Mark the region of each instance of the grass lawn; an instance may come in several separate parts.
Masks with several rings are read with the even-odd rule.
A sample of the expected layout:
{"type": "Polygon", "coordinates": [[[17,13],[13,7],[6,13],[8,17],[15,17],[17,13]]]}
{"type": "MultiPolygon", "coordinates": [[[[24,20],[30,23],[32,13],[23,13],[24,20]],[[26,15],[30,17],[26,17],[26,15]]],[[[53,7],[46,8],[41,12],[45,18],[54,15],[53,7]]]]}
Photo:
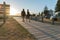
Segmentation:
{"type": "Polygon", "coordinates": [[[6,23],[1,26],[0,27],[0,40],[36,40],[32,34],[31,34],[24,28],[12,18],[8,18],[6,21],[6,23]]]}

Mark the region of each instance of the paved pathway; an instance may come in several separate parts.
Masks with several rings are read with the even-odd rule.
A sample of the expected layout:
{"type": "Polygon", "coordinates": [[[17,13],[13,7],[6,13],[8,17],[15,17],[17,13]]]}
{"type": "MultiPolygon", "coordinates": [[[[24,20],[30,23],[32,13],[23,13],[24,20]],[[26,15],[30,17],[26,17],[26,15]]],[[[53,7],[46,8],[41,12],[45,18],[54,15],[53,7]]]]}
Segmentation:
{"type": "Polygon", "coordinates": [[[31,20],[30,24],[27,20],[27,22],[22,22],[22,21],[21,17],[14,17],[15,20],[19,23],[25,28],[32,34],[39,40],[60,40],[60,26],[48,24],[40,22],[38,22],[31,20]]]}

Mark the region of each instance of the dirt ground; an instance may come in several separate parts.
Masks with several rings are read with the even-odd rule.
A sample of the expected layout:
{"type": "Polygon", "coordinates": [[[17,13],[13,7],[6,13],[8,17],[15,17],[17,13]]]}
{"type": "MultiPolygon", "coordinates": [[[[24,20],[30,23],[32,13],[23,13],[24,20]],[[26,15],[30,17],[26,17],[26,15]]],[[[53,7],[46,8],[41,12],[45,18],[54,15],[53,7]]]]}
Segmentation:
{"type": "Polygon", "coordinates": [[[0,40],[36,40],[33,35],[32,35],[24,28],[19,24],[12,18],[8,18],[6,21],[6,23],[1,25],[0,28],[0,40]]]}

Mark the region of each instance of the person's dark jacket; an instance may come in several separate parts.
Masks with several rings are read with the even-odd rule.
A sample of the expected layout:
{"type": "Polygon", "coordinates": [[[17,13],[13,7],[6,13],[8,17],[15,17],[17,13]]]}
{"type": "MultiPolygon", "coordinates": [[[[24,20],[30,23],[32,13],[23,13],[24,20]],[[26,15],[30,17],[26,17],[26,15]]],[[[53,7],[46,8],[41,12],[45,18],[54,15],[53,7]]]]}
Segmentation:
{"type": "Polygon", "coordinates": [[[26,15],[25,11],[22,11],[21,14],[22,17],[26,16],[26,15]]]}

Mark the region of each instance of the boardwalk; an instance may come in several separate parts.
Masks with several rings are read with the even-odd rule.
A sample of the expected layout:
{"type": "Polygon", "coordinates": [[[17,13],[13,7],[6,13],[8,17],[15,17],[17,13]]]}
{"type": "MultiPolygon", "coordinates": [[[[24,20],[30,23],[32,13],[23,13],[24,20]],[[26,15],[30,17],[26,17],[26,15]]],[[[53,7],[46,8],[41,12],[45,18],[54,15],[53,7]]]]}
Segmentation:
{"type": "Polygon", "coordinates": [[[39,40],[60,40],[60,26],[53,25],[40,22],[38,22],[31,20],[30,24],[29,22],[22,22],[22,21],[21,17],[14,17],[15,20],[19,23],[25,28],[32,34],[39,40]]]}

